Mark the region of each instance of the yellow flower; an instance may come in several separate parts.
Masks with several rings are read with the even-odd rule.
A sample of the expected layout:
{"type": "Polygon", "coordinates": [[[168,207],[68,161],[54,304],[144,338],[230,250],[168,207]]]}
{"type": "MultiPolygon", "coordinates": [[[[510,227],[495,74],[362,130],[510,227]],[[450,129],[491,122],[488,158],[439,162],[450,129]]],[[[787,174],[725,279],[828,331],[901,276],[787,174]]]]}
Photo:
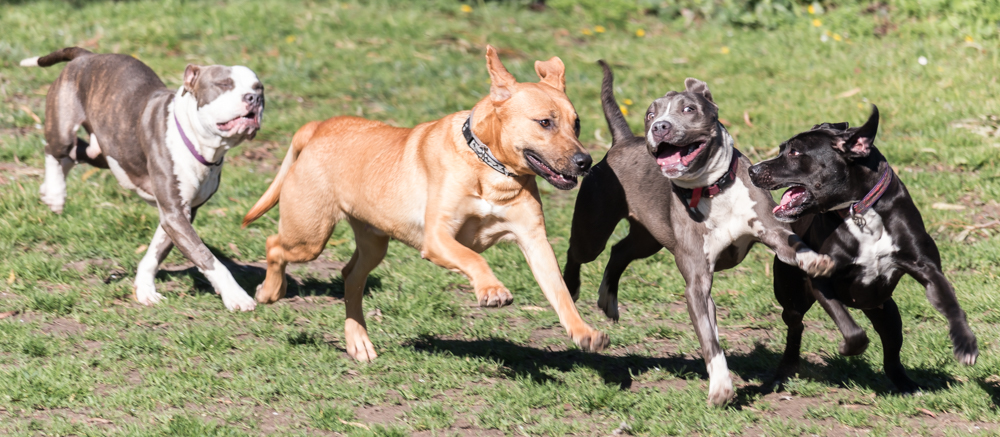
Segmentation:
{"type": "Polygon", "coordinates": [[[726,55],[730,53],[730,49],[726,46],[722,46],[720,50],[720,53],[724,55],[726,55]]]}
{"type": "Polygon", "coordinates": [[[811,6],[808,6],[807,10],[809,14],[815,14],[815,9],[814,5],[809,5],[811,6]]]}
{"type": "Polygon", "coordinates": [[[630,99],[627,98],[623,100],[623,103],[626,105],[632,105],[633,103],[634,102],[630,99]]]}
{"type": "Polygon", "coordinates": [[[623,114],[623,115],[628,116],[629,112],[627,107],[623,105],[619,107],[621,108],[620,109],[623,114]]]}
{"type": "Polygon", "coordinates": [[[607,30],[603,27],[604,26],[598,25],[594,27],[594,31],[597,33],[603,33],[607,30]]]}
{"type": "Polygon", "coordinates": [[[832,36],[835,41],[841,41],[842,39],[841,35],[834,33],[833,36],[832,36]]]}
{"type": "Polygon", "coordinates": [[[291,43],[295,42],[296,38],[296,36],[292,35],[288,35],[285,39],[285,40],[287,43],[291,43]]]}
{"type": "Polygon", "coordinates": [[[590,28],[585,28],[580,32],[585,35],[593,35],[593,33],[590,28]]]}
{"type": "Polygon", "coordinates": [[[472,12],[472,8],[470,5],[464,4],[462,6],[461,4],[460,10],[464,13],[470,13],[472,12]]]}
{"type": "Polygon", "coordinates": [[[815,27],[819,27],[823,25],[822,24],[821,20],[817,19],[813,19],[812,21],[812,25],[815,27]]]}
{"type": "Polygon", "coordinates": [[[860,101],[857,105],[858,108],[861,109],[865,109],[865,105],[862,103],[860,101]]]}
{"type": "Polygon", "coordinates": [[[974,39],[972,37],[967,35],[966,37],[965,35],[965,42],[969,43],[973,43],[974,41],[974,39]]]}
{"type": "Polygon", "coordinates": [[[645,30],[640,28],[641,29],[636,30],[636,33],[635,33],[637,37],[644,37],[646,33],[645,30]]]}

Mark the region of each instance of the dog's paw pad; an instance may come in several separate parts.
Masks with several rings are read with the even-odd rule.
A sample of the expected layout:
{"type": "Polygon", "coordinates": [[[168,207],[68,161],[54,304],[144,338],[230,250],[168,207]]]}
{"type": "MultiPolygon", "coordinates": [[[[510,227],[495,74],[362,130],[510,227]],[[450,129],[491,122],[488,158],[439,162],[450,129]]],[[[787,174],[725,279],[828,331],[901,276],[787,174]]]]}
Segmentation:
{"type": "Polygon", "coordinates": [[[511,292],[504,287],[500,286],[492,286],[476,290],[476,294],[480,307],[501,307],[511,304],[513,300],[513,296],[511,292]]]}

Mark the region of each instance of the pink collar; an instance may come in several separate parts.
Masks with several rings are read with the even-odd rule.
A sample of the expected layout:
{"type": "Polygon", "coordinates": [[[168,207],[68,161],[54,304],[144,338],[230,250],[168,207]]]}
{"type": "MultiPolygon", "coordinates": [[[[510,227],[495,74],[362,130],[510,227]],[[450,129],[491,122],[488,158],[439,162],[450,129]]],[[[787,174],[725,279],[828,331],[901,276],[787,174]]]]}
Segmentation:
{"type": "Polygon", "coordinates": [[[852,204],[848,207],[836,211],[842,218],[853,217],[859,217],[872,207],[882,196],[885,192],[893,179],[893,173],[891,167],[886,162],[886,168],[880,179],[877,183],[862,200],[852,204]]]}

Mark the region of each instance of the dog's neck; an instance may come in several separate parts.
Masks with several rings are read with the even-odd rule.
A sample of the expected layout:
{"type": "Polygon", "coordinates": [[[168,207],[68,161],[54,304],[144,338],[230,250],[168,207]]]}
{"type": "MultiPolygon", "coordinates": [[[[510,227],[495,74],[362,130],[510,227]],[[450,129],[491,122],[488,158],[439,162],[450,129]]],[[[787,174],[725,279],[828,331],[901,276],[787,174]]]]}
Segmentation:
{"type": "Polygon", "coordinates": [[[172,104],[172,116],[168,119],[167,132],[177,129],[176,123],[180,125],[185,135],[190,141],[198,153],[207,161],[211,163],[218,163],[223,157],[227,150],[238,145],[242,140],[242,136],[235,138],[224,138],[212,133],[198,117],[197,101],[193,94],[185,92],[182,86],[175,95],[172,104]],[[175,125],[174,118],[177,120],[175,125]]]}
{"type": "Polygon", "coordinates": [[[848,175],[846,179],[846,189],[843,198],[834,200],[838,203],[826,210],[831,211],[844,209],[864,199],[887,171],[891,171],[889,164],[883,155],[873,147],[870,153],[867,157],[855,161],[852,165],[848,165],[848,175]]]}
{"type": "Polygon", "coordinates": [[[679,187],[690,189],[709,186],[717,181],[721,178],[729,171],[734,151],[734,140],[728,132],[721,124],[717,124],[717,134],[713,139],[714,147],[711,147],[710,155],[707,163],[700,170],[688,173],[680,177],[671,179],[672,183],[679,187]]]}

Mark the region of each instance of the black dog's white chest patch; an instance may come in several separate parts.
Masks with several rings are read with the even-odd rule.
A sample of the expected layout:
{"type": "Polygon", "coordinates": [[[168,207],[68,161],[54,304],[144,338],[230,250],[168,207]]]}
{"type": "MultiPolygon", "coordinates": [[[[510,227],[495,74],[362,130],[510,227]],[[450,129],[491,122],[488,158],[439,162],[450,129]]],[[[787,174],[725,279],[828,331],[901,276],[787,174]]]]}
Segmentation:
{"type": "Polygon", "coordinates": [[[863,275],[860,279],[865,286],[874,282],[878,277],[889,277],[896,267],[893,261],[893,255],[898,249],[888,231],[884,228],[881,216],[871,208],[861,215],[862,220],[857,221],[852,217],[845,218],[845,224],[850,233],[858,242],[858,251],[853,263],[862,268],[863,275]]]}

